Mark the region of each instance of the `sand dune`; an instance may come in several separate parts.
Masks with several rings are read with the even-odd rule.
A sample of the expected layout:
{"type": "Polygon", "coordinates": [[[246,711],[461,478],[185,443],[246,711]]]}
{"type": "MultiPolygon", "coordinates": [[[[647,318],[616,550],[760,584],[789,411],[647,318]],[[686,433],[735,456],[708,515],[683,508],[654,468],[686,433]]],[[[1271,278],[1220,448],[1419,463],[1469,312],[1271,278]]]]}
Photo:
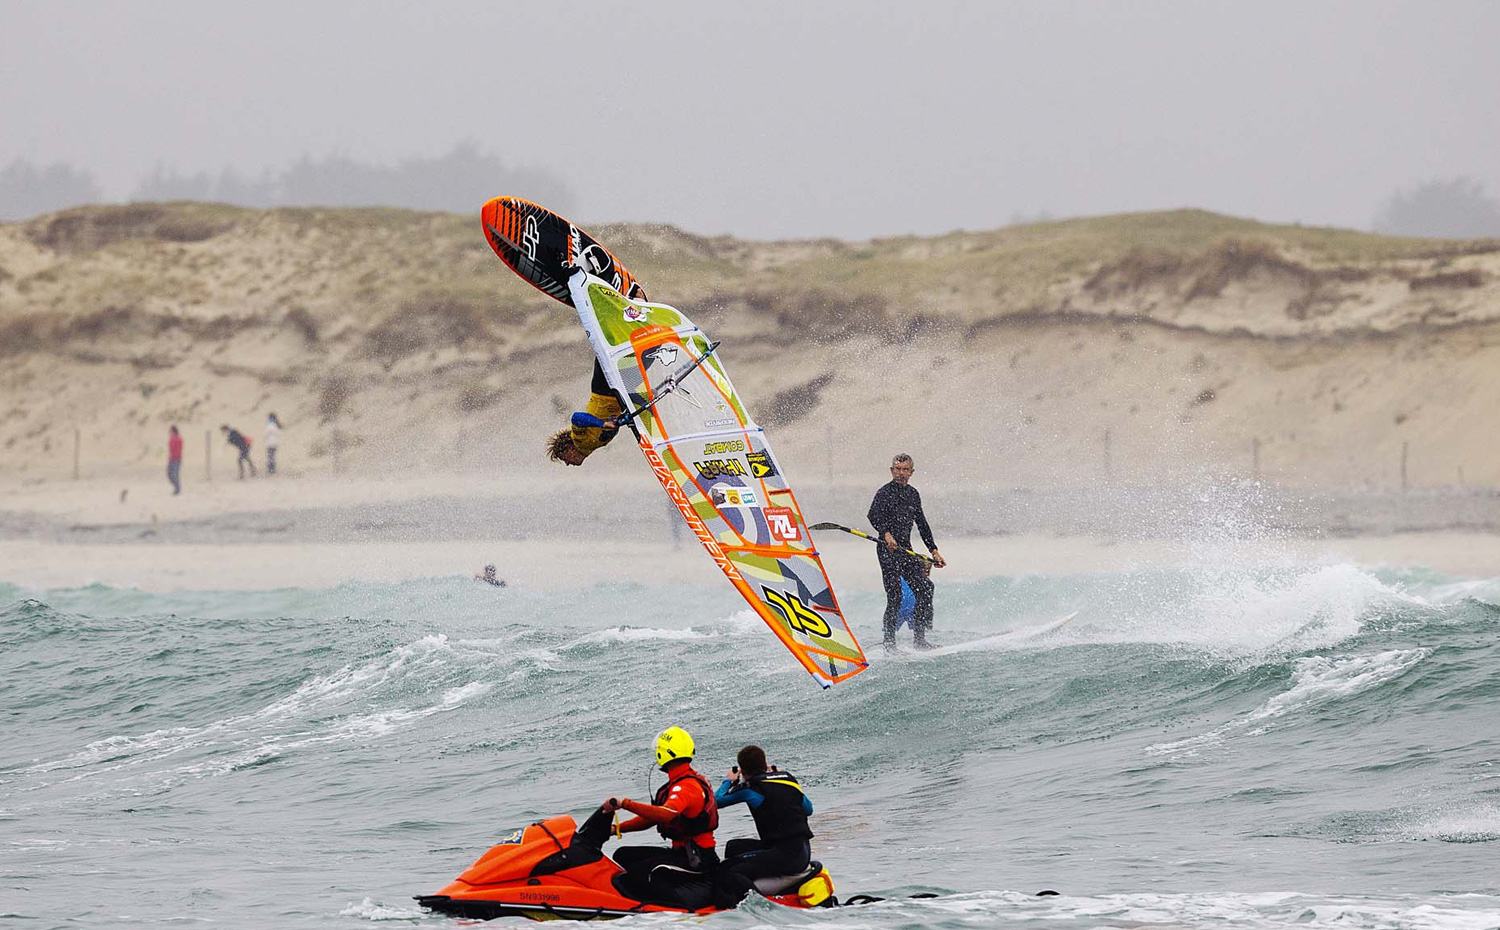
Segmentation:
{"type": "MultiPolygon", "coordinates": [[[[918,484],[959,532],[1095,532],[1090,515],[1109,510],[1114,525],[1162,525],[1201,488],[1270,488],[1267,508],[1310,497],[1298,530],[1378,534],[1400,529],[1486,528],[1496,522],[1489,488],[1500,486],[1500,432],[1488,427],[1500,405],[1500,242],[1407,241],[1344,231],[1269,226],[1190,210],[1050,223],[924,239],[756,243],[694,236],[665,226],[593,228],[646,282],[654,298],[679,305],[725,342],[721,355],[794,479],[842,514],[878,485],[892,451],[918,455],[918,484]]],[[[474,218],[390,210],[252,210],[201,204],[90,207],[0,227],[0,501],[9,538],[73,533],[67,526],[222,523],[234,514],[401,506],[404,500],[526,499],[514,519],[556,527],[556,512],[600,534],[624,533],[632,518],[609,508],[654,493],[633,449],[610,448],[576,471],[544,462],[540,442],[583,400],[591,357],[569,311],[523,284],[491,255],[474,218]],[[285,423],[282,480],[239,483],[217,425],[231,422],[257,440],[270,410],[285,423]],[[166,429],[177,422],[187,438],[184,497],[163,496],[166,429]]],[[[426,534],[456,523],[426,520],[426,534]]]]}

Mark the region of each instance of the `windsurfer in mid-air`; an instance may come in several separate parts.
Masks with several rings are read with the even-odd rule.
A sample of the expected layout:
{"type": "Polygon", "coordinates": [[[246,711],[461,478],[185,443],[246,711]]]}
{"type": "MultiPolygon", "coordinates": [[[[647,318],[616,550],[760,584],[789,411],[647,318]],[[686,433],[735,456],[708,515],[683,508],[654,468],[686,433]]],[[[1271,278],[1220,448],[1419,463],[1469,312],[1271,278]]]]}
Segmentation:
{"type": "Polygon", "coordinates": [[[933,585],[926,572],[923,560],[904,551],[911,548],[911,531],[914,523],[931,555],[933,567],[942,568],[947,564],[938,550],[923,511],[919,492],[908,483],[914,472],[914,462],[908,454],[895,455],[890,470],[892,480],[877,491],[868,514],[869,522],[879,535],[882,542],[876,549],[887,600],[883,621],[884,647],[894,649],[896,624],[902,601],[901,580],[905,580],[915,596],[915,607],[913,619],[914,645],[918,648],[931,648],[925,636],[933,623],[933,585]]]}
{"type": "Polygon", "coordinates": [[[581,466],[588,456],[614,439],[619,429],[617,418],[625,411],[605,378],[602,368],[595,360],[589,400],[584,411],[575,412],[568,427],[550,437],[546,449],[549,459],[573,466],[581,466]]]}

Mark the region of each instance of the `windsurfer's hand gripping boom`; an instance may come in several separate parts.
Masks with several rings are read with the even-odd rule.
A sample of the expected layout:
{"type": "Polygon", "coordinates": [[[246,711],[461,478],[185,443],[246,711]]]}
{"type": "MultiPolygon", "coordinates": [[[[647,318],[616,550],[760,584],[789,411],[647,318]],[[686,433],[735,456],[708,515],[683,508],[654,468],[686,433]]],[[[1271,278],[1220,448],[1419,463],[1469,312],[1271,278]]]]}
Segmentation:
{"type": "Polygon", "coordinates": [[[812,525],[808,528],[815,531],[828,530],[835,530],[868,540],[878,545],[886,545],[890,548],[929,563],[938,568],[945,567],[947,563],[943,560],[892,544],[894,541],[884,541],[872,534],[831,522],[824,522],[812,525]]]}

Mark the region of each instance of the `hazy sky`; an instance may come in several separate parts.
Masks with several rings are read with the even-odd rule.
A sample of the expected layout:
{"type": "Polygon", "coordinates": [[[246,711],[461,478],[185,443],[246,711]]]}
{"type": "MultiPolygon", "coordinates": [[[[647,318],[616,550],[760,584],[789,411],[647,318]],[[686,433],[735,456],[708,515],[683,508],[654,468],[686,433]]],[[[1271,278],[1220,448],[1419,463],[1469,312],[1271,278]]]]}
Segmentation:
{"type": "MultiPolygon", "coordinates": [[[[1470,174],[1500,194],[1500,2],[1415,2],[947,3],[922,0],[840,2],[388,2],[0,2],[0,163],[65,161],[92,171],[110,197],[124,198],[158,162],[185,172],[279,169],[305,154],[383,163],[443,153],[468,138],[512,164],[547,167],[574,189],[578,221],[665,221],[699,232],[761,237],[834,235],[851,238],[998,227],[1020,213],[1066,216],[1191,206],[1265,219],[1366,228],[1392,190],[1433,178],[1470,174]]],[[[526,191],[475,190],[475,206],[494,194],[526,191]]]]}

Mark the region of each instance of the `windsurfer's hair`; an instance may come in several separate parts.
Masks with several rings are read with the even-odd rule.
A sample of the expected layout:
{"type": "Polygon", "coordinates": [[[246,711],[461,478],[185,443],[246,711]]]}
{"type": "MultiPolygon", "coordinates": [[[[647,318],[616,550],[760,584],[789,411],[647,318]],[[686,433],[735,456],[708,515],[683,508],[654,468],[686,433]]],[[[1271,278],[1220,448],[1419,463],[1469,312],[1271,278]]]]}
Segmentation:
{"type": "Polygon", "coordinates": [[[737,753],[737,763],[742,773],[749,777],[764,774],[767,770],[767,759],[764,751],[761,747],[752,744],[744,747],[737,753]]]}
{"type": "Polygon", "coordinates": [[[896,454],[893,458],[892,463],[893,466],[901,463],[914,464],[912,457],[905,452],[896,454]]]}
{"type": "Polygon", "coordinates": [[[545,446],[547,456],[550,460],[560,462],[564,461],[562,457],[566,452],[574,448],[571,429],[565,428],[551,436],[547,441],[545,446]]]}

